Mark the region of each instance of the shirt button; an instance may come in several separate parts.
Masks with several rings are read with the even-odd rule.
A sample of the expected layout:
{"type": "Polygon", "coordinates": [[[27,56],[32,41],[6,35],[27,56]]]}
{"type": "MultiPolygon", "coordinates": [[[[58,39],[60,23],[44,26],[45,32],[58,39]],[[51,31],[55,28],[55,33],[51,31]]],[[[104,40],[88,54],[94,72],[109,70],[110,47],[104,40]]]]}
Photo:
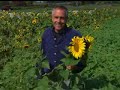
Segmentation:
{"type": "Polygon", "coordinates": [[[55,61],[54,61],[55,63],[57,62],[55,61]]]}
{"type": "Polygon", "coordinates": [[[53,39],[56,40],[56,38],[53,39]]]}
{"type": "Polygon", "coordinates": [[[56,55],[56,53],[53,54],[56,55]]]}
{"type": "Polygon", "coordinates": [[[57,47],[57,45],[54,46],[57,47]]]}

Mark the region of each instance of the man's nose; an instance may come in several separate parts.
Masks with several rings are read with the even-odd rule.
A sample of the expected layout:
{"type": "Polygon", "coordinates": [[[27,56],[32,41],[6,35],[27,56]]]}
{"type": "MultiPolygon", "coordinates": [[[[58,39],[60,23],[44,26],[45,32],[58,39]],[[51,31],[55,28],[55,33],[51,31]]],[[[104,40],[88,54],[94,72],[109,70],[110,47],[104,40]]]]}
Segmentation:
{"type": "Polygon", "coordinates": [[[58,19],[58,22],[62,21],[61,20],[60,16],[58,19]]]}

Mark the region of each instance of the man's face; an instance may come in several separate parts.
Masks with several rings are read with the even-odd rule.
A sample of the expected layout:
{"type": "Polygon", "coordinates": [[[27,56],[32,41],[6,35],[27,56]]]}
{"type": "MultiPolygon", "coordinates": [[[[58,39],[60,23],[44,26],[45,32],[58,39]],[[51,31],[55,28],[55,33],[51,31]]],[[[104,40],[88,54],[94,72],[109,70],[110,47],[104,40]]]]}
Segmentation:
{"type": "Polygon", "coordinates": [[[67,19],[65,11],[60,9],[56,9],[53,13],[52,15],[52,19],[53,25],[55,29],[56,32],[58,32],[62,29],[63,29],[67,21],[67,19]]]}

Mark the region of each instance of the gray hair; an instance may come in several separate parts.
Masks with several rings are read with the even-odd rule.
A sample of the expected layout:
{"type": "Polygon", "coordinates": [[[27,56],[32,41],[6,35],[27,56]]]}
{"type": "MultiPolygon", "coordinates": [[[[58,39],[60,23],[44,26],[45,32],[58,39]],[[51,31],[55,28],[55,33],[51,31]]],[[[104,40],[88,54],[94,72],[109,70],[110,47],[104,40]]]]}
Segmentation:
{"type": "Polygon", "coordinates": [[[52,11],[52,16],[53,14],[56,9],[60,9],[65,11],[66,17],[68,17],[68,9],[64,6],[55,6],[52,11]]]}

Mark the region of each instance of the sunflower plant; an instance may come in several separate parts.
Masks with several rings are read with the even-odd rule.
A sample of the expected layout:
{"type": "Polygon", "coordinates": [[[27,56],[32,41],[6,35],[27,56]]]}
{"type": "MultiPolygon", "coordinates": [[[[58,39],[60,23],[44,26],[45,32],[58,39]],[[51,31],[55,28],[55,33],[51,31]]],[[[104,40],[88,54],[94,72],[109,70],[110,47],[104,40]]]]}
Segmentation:
{"type": "MultiPolygon", "coordinates": [[[[61,76],[62,75],[64,78],[65,76],[64,81],[68,80],[67,81],[66,86],[71,89],[74,85],[78,85],[79,86],[78,83],[79,85],[79,81],[80,79],[79,74],[75,73],[72,72],[77,72],[73,69],[75,69],[75,65],[82,60],[81,62],[84,63],[86,63],[87,56],[89,51],[91,48],[91,46],[93,42],[94,38],[92,36],[88,35],[86,36],[81,37],[77,36],[74,36],[71,41],[69,46],[67,48],[70,53],[68,54],[67,54],[63,52],[62,52],[66,57],[61,60],[63,63],[62,65],[65,67],[67,67],[62,72],[61,76]],[[71,66],[70,70],[69,68],[68,70],[68,66],[71,66]],[[69,80],[69,84],[68,82],[69,80]]],[[[74,86],[77,88],[78,88],[78,87],[74,86]]]]}
{"type": "Polygon", "coordinates": [[[83,86],[79,84],[80,77],[79,74],[73,73],[72,74],[72,70],[67,69],[66,67],[70,65],[72,66],[76,65],[79,61],[83,59],[83,58],[89,50],[94,38],[90,36],[86,35],[88,36],[83,37],[75,36],[73,37],[70,43],[70,47],[69,45],[67,48],[70,53],[68,54],[64,53],[66,52],[60,52],[63,53],[65,56],[66,57],[61,60],[63,63],[58,65],[58,66],[54,68],[51,72],[44,75],[43,76],[42,80],[45,82],[40,84],[42,85],[39,87],[45,86],[41,84],[47,83],[45,84],[47,85],[46,87],[53,89],[53,88],[55,89],[56,88],[57,90],[61,89],[59,90],[64,89],[72,89],[72,87],[77,87],[73,89],[77,90],[76,89],[81,87],[79,86],[83,86]]]}
{"type": "Polygon", "coordinates": [[[83,37],[85,36],[82,37],[76,36],[73,37],[71,42],[69,43],[72,45],[68,46],[68,48],[69,52],[73,55],[72,56],[76,58],[77,59],[82,57],[86,52],[87,51],[89,50],[94,39],[94,38],[88,35],[87,36],[83,37]]]}
{"type": "Polygon", "coordinates": [[[70,43],[70,47],[69,45],[67,48],[70,53],[71,54],[66,54],[63,52],[62,52],[66,57],[61,60],[63,62],[65,62],[63,63],[67,66],[68,65],[74,65],[78,63],[85,55],[85,53],[86,55],[91,48],[91,45],[94,39],[92,36],[88,35],[86,36],[81,37],[77,36],[74,36],[72,39],[70,43]]]}

